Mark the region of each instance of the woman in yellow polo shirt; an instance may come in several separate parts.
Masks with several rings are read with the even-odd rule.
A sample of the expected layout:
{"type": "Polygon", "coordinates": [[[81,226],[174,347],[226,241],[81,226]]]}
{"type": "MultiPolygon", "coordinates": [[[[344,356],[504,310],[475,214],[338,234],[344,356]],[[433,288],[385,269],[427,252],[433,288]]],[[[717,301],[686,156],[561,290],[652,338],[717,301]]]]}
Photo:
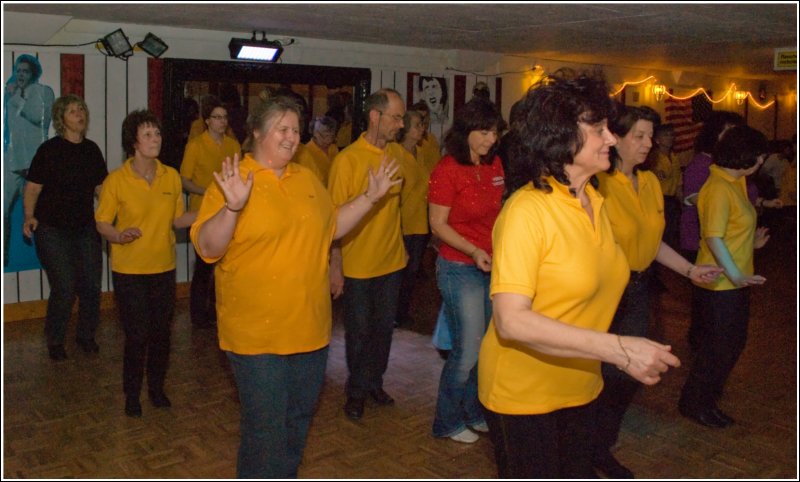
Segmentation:
{"type": "Polygon", "coordinates": [[[106,178],[102,186],[95,218],[97,230],[111,245],[111,266],[115,297],[125,336],[123,372],[123,388],[126,396],[125,413],[131,417],[141,417],[142,411],[139,399],[146,364],[149,398],[155,407],[169,407],[171,403],[164,393],[164,382],[169,360],[171,321],[174,313],[176,290],[176,260],[174,228],[187,228],[194,220],[196,212],[185,212],[180,176],[176,170],[163,164],[157,159],[161,146],[160,121],[151,111],[141,110],[130,113],[122,124],[122,145],[129,158],[106,178]]]}
{"type": "MultiPolygon", "coordinates": [[[[611,152],[611,170],[598,174],[599,190],[605,199],[605,206],[615,239],[622,249],[630,267],[630,277],[608,332],[624,336],[646,337],[649,327],[651,267],[654,260],[695,282],[711,282],[721,273],[721,269],[708,265],[694,266],[661,239],[665,228],[664,201],[659,180],[653,172],[647,170],[645,162],[651,149],[654,127],[660,120],[659,115],[650,107],[628,107],[618,103],[616,108],[617,114],[609,124],[609,129],[617,141],[611,152]]],[[[623,417],[639,386],[638,382],[611,364],[602,363],[604,387],[597,401],[597,426],[593,458],[594,467],[610,478],[633,478],[632,472],[616,460],[609,450],[616,444],[623,417]]]]}
{"type": "Polygon", "coordinates": [[[721,428],[734,423],[733,419],[718,408],[717,402],[721,398],[726,381],[746,344],[749,316],[750,286],[762,285],[767,280],[762,276],[754,274],[753,250],[763,247],[769,238],[766,228],[756,228],[756,211],[748,198],[745,178],[756,171],[766,158],[767,141],[762,133],[748,126],[738,126],[726,131],[715,147],[710,175],[700,190],[697,203],[701,232],[701,241],[697,261],[716,264],[724,270],[724,275],[712,282],[696,282],[692,294],[701,308],[701,317],[706,328],[680,398],[679,409],[681,414],[705,426],[721,428]]]}
{"type": "Polygon", "coordinates": [[[368,187],[363,193],[342,206],[335,207],[326,189],[310,170],[291,161],[300,141],[300,107],[289,97],[275,97],[258,106],[250,115],[244,159],[225,160],[220,174],[214,173],[216,183],[209,187],[190,235],[196,249],[206,262],[216,262],[216,281],[220,348],[228,355],[236,379],[241,407],[241,440],[236,472],[239,478],[297,478],[307,432],[323,382],[331,331],[331,302],[328,269],[330,244],[351,230],[389,190],[402,180],[391,180],[399,167],[385,160],[376,172],[370,171],[368,187]]]}
{"type": "Polygon", "coordinates": [[[577,74],[561,70],[532,87],[522,100],[520,121],[511,127],[515,132],[505,190],[509,196],[494,226],[491,290],[494,316],[481,345],[479,361],[479,399],[485,408],[500,478],[596,478],[591,462],[592,433],[595,420],[595,400],[603,386],[599,362],[613,363],[645,384],[656,384],[669,367],[680,363],[669,347],[646,339],[606,333],[630,272],[622,250],[617,245],[600,195],[589,182],[593,175],[610,167],[609,149],[617,142],[607,127],[607,118],[614,116],[607,83],[600,75],[577,74]]]}
{"type": "MultiPolygon", "coordinates": [[[[227,110],[216,96],[207,96],[203,102],[202,118],[207,129],[198,136],[190,140],[186,147],[180,169],[181,178],[183,189],[189,193],[189,209],[196,212],[199,208],[206,189],[214,181],[212,173],[220,171],[223,159],[241,153],[241,146],[233,136],[225,133],[229,130],[227,110]]],[[[204,262],[200,257],[196,256],[191,282],[190,301],[190,319],[193,326],[200,328],[213,326],[216,316],[214,288],[213,265],[204,262]]]]}

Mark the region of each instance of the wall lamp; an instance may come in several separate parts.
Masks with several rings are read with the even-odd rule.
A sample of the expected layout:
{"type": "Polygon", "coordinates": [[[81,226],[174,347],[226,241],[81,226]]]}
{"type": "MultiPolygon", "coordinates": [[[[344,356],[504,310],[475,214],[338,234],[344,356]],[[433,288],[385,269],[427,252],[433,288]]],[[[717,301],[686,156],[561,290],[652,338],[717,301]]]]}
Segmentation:
{"type": "Polygon", "coordinates": [[[130,43],[128,38],[121,29],[118,29],[99,40],[102,44],[106,52],[106,55],[118,58],[124,60],[133,55],[133,48],[130,43]]]}
{"type": "Polygon", "coordinates": [[[157,58],[161,56],[168,48],[167,44],[161,39],[152,33],[148,33],[142,41],[135,45],[153,57],[157,58]]]}
{"type": "Polygon", "coordinates": [[[734,92],[734,98],[736,101],[738,106],[739,105],[743,104],[749,95],[749,91],[742,91],[738,90],[734,92]]]}
{"type": "Polygon", "coordinates": [[[656,99],[656,101],[660,101],[665,94],[666,94],[667,90],[666,86],[663,84],[656,84],[654,85],[653,86],[653,93],[656,99]]]}
{"type": "Polygon", "coordinates": [[[268,62],[276,62],[280,57],[283,51],[283,44],[279,41],[270,41],[266,39],[265,32],[261,32],[262,38],[256,41],[256,33],[254,30],[252,39],[232,38],[229,44],[230,55],[232,59],[249,60],[268,62]]]}

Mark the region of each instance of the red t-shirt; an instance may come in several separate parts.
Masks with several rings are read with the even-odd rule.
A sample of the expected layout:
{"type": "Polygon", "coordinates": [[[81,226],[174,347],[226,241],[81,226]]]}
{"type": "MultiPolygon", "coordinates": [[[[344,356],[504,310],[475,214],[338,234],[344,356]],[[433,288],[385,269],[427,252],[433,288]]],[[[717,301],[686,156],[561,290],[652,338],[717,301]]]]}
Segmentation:
{"type": "MultiPolygon", "coordinates": [[[[495,156],[491,164],[467,165],[458,164],[452,156],[446,155],[437,165],[430,176],[428,202],[450,208],[447,224],[464,238],[491,255],[492,251],[491,235],[494,223],[501,209],[501,199],[504,189],[504,174],[500,158],[495,156]]],[[[440,256],[450,261],[475,264],[471,257],[443,242],[440,249],[440,256]]]]}

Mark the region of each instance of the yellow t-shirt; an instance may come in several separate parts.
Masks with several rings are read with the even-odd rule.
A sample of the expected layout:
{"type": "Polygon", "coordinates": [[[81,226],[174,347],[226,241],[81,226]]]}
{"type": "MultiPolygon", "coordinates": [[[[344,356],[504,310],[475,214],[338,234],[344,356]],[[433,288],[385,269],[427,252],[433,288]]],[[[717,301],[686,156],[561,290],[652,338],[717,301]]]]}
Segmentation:
{"type": "Polygon", "coordinates": [[[352,140],[352,123],[348,121],[344,121],[341,125],[336,135],[335,143],[340,150],[346,147],[351,144],[352,140]]]}
{"type": "Polygon", "coordinates": [[[426,168],[428,175],[432,172],[436,165],[442,158],[440,147],[436,138],[432,133],[428,132],[426,137],[423,139],[418,147],[418,156],[422,161],[426,168]]]}
{"type": "Polygon", "coordinates": [[[631,270],[641,272],[648,268],[657,255],[661,242],[665,226],[664,211],[664,201],[658,180],[653,173],[641,170],[637,172],[638,194],[629,178],[617,169],[613,174],[598,173],[599,191],[604,196],[606,209],[616,241],[620,244],[631,270]]]}
{"type": "MultiPolygon", "coordinates": [[[[406,266],[406,254],[402,238],[400,214],[400,185],[395,185],[390,190],[341,241],[344,275],[351,278],[364,279],[377,277],[397,271],[406,266]]],[[[395,143],[389,143],[384,150],[370,144],[362,134],[357,140],[337,155],[331,168],[328,188],[335,205],[339,206],[364,193],[368,185],[368,169],[377,170],[385,154],[401,163],[404,148],[395,143]]],[[[395,178],[403,176],[402,163],[395,178]]]]}
{"type": "MultiPolygon", "coordinates": [[[[187,143],[180,169],[181,176],[186,178],[198,185],[206,188],[214,182],[213,172],[220,172],[223,160],[227,157],[233,158],[235,154],[241,154],[241,147],[236,139],[225,135],[221,144],[216,144],[207,130],[187,143]]],[[[198,211],[203,196],[192,193],[189,197],[189,211],[198,211]]]]}
{"type": "MultiPolygon", "coordinates": [[[[600,331],[607,331],[629,277],[629,269],[623,253],[615,241],[600,195],[588,185],[587,189],[594,215],[593,225],[578,199],[571,197],[567,188],[551,177],[546,179],[553,188],[552,193],[545,193],[529,184],[515,192],[506,202],[494,226],[491,294],[514,293],[531,298],[533,311],[570,325],[600,331]]],[[[492,320],[481,345],[478,367],[479,400],[487,407],[497,413],[522,415],[543,414],[564,408],[585,405],[597,397],[603,386],[599,361],[546,355],[512,341],[500,340],[492,320]]]]}
{"type": "Polygon", "coordinates": [[[95,216],[96,221],[112,224],[119,232],[131,227],[140,229],[143,236],[128,244],[111,243],[111,270],[123,274],[159,274],[176,268],[175,235],[172,221],[184,213],[184,204],[180,176],[176,170],[157,161],[153,183],[149,184],[132,170],[133,158],[129,158],[117,169],[108,175],[103,183],[95,216]]]}
{"type": "Polygon", "coordinates": [[[678,160],[674,158],[672,159],[668,156],[659,152],[657,158],[655,165],[652,171],[658,179],[661,185],[661,190],[664,196],[676,196],[681,182],[682,173],[681,172],[681,166],[678,160]]]}
{"type": "Polygon", "coordinates": [[[304,145],[299,146],[292,160],[308,168],[317,175],[323,185],[327,185],[331,165],[333,160],[340,150],[332,143],[327,150],[327,152],[323,152],[313,139],[304,145]]]}
{"type": "MultiPolygon", "coordinates": [[[[697,257],[697,264],[705,264],[718,265],[705,240],[710,237],[722,238],[739,270],[746,276],[754,274],[753,256],[756,221],[756,210],[747,197],[746,180],[744,176],[735,179],[718,166],[711,164],[709,177],[698,194],[698,211],[701,234],[700,248],[697,257]]],[[[695,283],[696,285],[709,290],[717,291],[738,289],[726,276],[719,276],[714,282],[706,284],[695,283]]]]}
{"type": "Polygon", "coordinates": [[[416,157],[401,146],[403,152],[402,167],[404,173],[402,189],[400,195],[402,235],[417,235],[429,233],[427,203],[428,185],[430,174],[422,162],[419,148],[416,157]]]}
{"type": "MultiPolygon", "coordinates": [[[[331,307],[328,271],[329,250],[335,230],[335,209],[328,193],[313,173],[294,163],[289,163],[280,179],[269,169],[263,167],[247,154],[240,164],[240,174],[244,180],[251,171],[254,177],[254,184],[249,200],[239,215],[232,239],[224,255],[218,258],[202,257],[206,262],[215,262],[215,279],[220,349],[244,355],[265,354],[288,354],[309,352],[328,345],[331,332],[331,307]]],[[[196,221],[191,227],[190,236],[198,252],[197,236],[201,226],[224,206],[224,198],[216,183],[208,189],[196,221]]]]}

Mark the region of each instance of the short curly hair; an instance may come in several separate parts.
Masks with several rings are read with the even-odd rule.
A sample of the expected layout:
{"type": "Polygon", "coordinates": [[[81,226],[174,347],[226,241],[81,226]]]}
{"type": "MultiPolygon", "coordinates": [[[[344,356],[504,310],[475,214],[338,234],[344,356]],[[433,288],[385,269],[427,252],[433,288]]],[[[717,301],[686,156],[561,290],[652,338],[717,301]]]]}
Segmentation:
{"type": "Polygon", "coordinates": [[[143,109],[134,111],[128,114],[124,120],[122,126],[122,146],[124,151],[127,156],[132,156],[135,152],[135,145],[137,141],[138,131],[139,127],[143,125],[151,125],[161,130],[161,124],[159,119],[152,111],[143,109]]]}
{"type": "Polygon", "coordinates": [[[768,144],[765,135],[761,132],[751,127],[744,125],[740,125],[732,128],[726,131],[714,148],[713,157],[713,162],[718,166],[731,169],[748,169],[756,165],[759,157],[768,153],[768,144]]]}
{"type": "Polygon", "coordinates": [[[86,125],[84,131],[80,134],[84,135],[88,129],[89,121],[89,110],[83,98],[73,94],[68,94],[57,99],[54,103],[51,110],[52,116],[52,121],[54,129],[58,135],[63,137],[66,131],[66,126],[64,120],[64,116],[69,106],[76,103],[82,107],[86,113],[86,125]]]}
{"type": "Polygon", "coordinates": [[[560,69],[532,86],[521,100],[518,117],[512,124],[510,132],[512,141],[509,145],[509,170],[506,174],[506,197],[531,181],[536,189],[550,193],[552,189],[543,178],[551,176],[564,185],[570,185],[564,167],[573,163],[574,156],[583,148],[584,139],[578,122],[593,124],[615,117],[615,106],[609,94],[609,88],[602,71],[576,73],[570,69],[560,69]]]}

